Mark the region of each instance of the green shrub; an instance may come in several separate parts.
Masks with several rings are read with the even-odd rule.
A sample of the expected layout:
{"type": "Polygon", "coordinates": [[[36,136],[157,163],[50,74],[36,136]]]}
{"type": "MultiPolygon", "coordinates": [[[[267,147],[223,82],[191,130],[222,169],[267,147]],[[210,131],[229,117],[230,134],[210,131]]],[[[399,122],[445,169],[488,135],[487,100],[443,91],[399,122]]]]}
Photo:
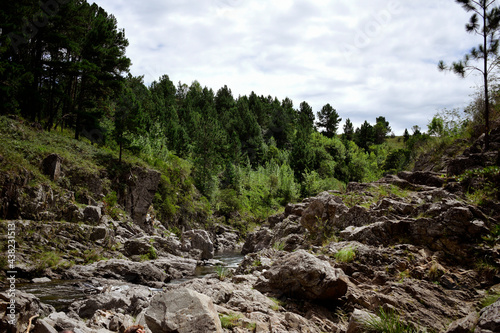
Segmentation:
{"type": "Polygon", "coordinates": [[[356,250],[353,246],[348,246],[338,251],[334,256],[337,261],[341,262],[348,263],[353,261],[356,255],[356,250]]]}
{"type": "Polygon", "coordinates": [[[241,314],[232,313],[234,314],[225,315],[219,314],[219,316],[222,328],[227,329],[232,329],[236,327],[240,326],[239,321],[242,318],[241,314]]]}
{"type": "Polygon", "coordinates": [[[227,278],[232,276],[232,272],[229,268],[219,265],[218,264],[215,268],[215,271],[220,281],[222,281],[226,279],[227,278]]]}
{"type": "Polygon", "coordinates": [[[369,319],[363,322],[362,324],[366,330],[366,332],[383,333],[416,333],[419,331],[413,324],[404,322],[400,317],[395,311],[386,311],[381,307],[377,316],[373,316],[369,319]]]}

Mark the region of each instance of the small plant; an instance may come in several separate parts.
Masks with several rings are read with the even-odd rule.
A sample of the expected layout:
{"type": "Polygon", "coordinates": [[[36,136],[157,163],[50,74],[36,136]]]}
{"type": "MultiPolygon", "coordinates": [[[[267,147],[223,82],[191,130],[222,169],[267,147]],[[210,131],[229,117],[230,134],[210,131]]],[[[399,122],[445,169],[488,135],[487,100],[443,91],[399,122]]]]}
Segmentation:
{"type": "Polygon", "coordinates": [[[215,271],[220,281],[222,281],[226,279],[227,278],[232,276],[232,271],[228,268],[221,265],[217,265],[215,268],[215,271]]]}
{"type": "Polygon", "coordinates": [[[225,315],[219,314],[219,316],[222,328],[227,329],[232,329],[238,326],[240,326],[238,321],[242,318],[241,314],[232,313],[234,314],[225,315]]]}
{"type": "Polygon", "coordinates": [[[377,316],[371,316],[371,318],[364,321],[362,324],[366,330],[366,332],[383,333],[416,333],[419,331],[413,324],[404,322],[400,317],[401,316],[394,311],[386,311],[381,307],[377,316]]]}
{"type": "Polygon", "coordinates": [[[399,273],[399,283],[403,283],[405,279],[406,278],[410,277],[410,275],[409,270],[405,270],[400,272],[399,273]]]}
{"type": "Polygon", "coordinates": [[[351,246],[349,246],[344,248],[337,252],[334,256],[337,261],[341,262],[348,263],[353,261],[356,255],[356,248],[351,246]]]}
{"type": "Polygon", "coordinates": [[[285,243],[281,241],[279,242],[275,242],[273,245],[273,249],[280,251],[283,251],[285,247],[285,243]]]}
{"type": "Polygon", "coordinates": [[[272,310],[275,311],[279,311],[280,307],[281,307],[283,306],[283,302],[278,299],[273,297],[269,297],[270,300],[274,302],[274,303],[271,307],[272,310]]]}
{"type": "Polygon", "coordinates": [[[107,259],[107,258],[104,257],[94,249],[90,250],[85,250],[83,254],[83,259],[86,264],[90,264],[95,262],[107,259]]]}
{"type": "Polygon", "coordinates": [[[488,292],[488,293],[485,297],[481,302],[480,305],[481,309],[486,307],[494,303],[498,300],[500,299],[500,293],[492,292],[488,292]]]}
{"type": "Polygon", "coordinates": [[[252,263],[253,268],[254,267],[258,267],[262,265],[261,261],[258,259],[256,261],[255,259],[252,263]]]}
{"type": "Polygon", "coordinates": [[[37,271],[42,271],[48,268],[57,268],[61,260],[60,254],[52,251],[48,251],[40,254],[35,257],[36,267],[37,271]]]}

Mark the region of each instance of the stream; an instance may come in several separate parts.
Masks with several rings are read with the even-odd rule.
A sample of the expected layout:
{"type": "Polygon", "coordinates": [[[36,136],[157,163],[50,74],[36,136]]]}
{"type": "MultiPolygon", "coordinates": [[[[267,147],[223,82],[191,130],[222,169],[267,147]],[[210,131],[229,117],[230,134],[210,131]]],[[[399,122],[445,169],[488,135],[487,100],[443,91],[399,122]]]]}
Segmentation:
{"type": "MultiPolygon", "coordinates": [[[[44,303],[51,305],[58,311],[66,311],[72,302],[85,298],[88,296],[99,292],[98,288],[90,284],[85,280],[52,280],[51,282],[43,283],[31,283],[21,284],[17,286],[18,290],[35,295],[44,303]]],[[[215,253],[213,260],[223,262],[221,266],[229,268],[236,268],[245,257],[238,252],[215,253]]],[[[175,284],[179,284],[186,281],[202,277],[208,274],[215,272],[216,266],[198,266],[195,272],[195,276],[170,281],[169,283],[175,284]]]]}

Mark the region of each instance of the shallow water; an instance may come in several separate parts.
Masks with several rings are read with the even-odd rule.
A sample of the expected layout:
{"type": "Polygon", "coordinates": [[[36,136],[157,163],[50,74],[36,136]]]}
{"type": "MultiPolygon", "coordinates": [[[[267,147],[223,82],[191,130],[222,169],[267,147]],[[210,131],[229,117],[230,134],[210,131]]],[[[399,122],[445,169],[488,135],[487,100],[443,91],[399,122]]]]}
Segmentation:
{"type": "Polygon", "coordinates": [[[17,286],[18,290],[35,295],[44,303],[51,305],[58,311],[63,311],[67,310],[70,304],[75,301],[82,299],[91,294],[91,287],[89,284],[89,288],[85,288],[85,282],[78,280],[54,280],[47,283],[37,283],[21,284],[17,286]]]}
{"type": "MultiPolygon", "coordinates": [[[[66,311],[71,303],[77,300],[83,299],[89,295],[99,292],[98,288],[89,284],[84,280],[54,280],[47,283],[35,283],[21,284],[17,286],[18,290],[35,295],[44,303],[54,306],[57,311],[66,311]]],[[[244,256],[237,252],[215,253],[214,259],[223,262],[222,267],[234,268],[238,267],[239,263],[243,260],[244,256]]],[[[178,284],[186,281],[204,276],[215,272],[216,266],[197,266],[195,276],[187,278],[169,281],[173,284],[178,284]]]]}
{"type": "MultiPolygon", "coordinates": [[[[240,252],[223,252],[215,254],[213,259],[220,261],[224,264],[220,265],[220,266],[228,268],[237,268],[239,264],[240,264],[244,257],[240,252]]],[[[195,276],[172,280],[168,283],[174,284],[178,284],[194,279],[202,277],[206,275],[214,273],[216,269],[217,265],[209,265],[205,266],[198,266],[195,272],[195,276]]]]}

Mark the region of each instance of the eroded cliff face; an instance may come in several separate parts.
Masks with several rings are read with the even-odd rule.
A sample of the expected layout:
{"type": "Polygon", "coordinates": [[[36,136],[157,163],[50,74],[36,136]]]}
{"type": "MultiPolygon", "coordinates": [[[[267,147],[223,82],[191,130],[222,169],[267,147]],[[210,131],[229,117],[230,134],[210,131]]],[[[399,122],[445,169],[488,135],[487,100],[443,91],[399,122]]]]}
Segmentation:
{"type": "Polygon", "coordinates": [[[0,217],[6,219],[18,219],[40,221],[90,222],[98,225],[105,204],[102,199],[109,193],[113,191],[117,192],[117,200],[136,224],[143,229],[151,229],[151,224],[145,224],[148,210],[150,208],[160,180],[161,175],[158,171],[137,167],[128,167],[111,179],[106,171],[92,172],[84,169],[67,166],[63,158],[55,154],[49,154],[42,162],[40,169],[56,183],[37,182],[33,174],[29,171],[5,173],[0,176],[2,187],[0,194],[0,217]],[[87,209],[87,207],[98,207],[94,209],[87,209]]]}

